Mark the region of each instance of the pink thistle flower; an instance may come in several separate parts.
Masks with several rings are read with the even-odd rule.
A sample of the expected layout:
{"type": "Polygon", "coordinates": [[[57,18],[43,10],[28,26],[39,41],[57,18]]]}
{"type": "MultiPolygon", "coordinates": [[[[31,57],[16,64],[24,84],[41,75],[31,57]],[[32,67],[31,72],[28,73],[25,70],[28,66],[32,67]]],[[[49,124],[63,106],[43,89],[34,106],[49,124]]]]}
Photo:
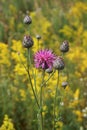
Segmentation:
{"type": "Polygon", "coordinates": [[[36,53],[34,56],[35,67],[38,68],[47,69],[48,68],[52,68],[53,66],[53,62],[56,58],[57,57],[53,54],[52,50],[44,49],[45,50],[40,50],[37,52],[36,53]]]}

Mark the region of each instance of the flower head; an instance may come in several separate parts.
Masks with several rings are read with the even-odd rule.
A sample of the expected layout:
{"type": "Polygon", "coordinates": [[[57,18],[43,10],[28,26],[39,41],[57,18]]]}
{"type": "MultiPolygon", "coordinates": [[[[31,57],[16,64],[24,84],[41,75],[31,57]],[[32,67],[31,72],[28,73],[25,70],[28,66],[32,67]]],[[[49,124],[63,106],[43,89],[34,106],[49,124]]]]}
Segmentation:
{"type": "Polygon", "coordinates": [[[30,37],[32,36],[26,35],[25,35],[23,39],[23,43],[22,43],[25,48],[29,48],[33,46],[34,42],[32,38],[30,37]]]}
{"type": "Polygon", "coordinates": [[[66,88],[68,84],[65,80],[63,83],[62,81],[62,87],[65,88],[66,88]]]}
{"type": "Polygon", "coordinates": [[[69,51],[69,45],[68,41],[65,40],[60,47],[60,51],[64,53],[69,51]]]}
{"type": "Polygon", "coordinates": [[[32,22],[32,20],[30,16],[26,15],[24,18],[24,23],[27,24],[31,24],[32,22]]]}
{"type": "Polygon", "coordinates": [[[53,62],[56,58],[56,57],[51,50],[45,49],[43,50],[41,50],[36,53],[34,57],[35,67],[38,68],[46,69],[54,67],[53,66],[53,62]]]}
{"type": "Polygon", "coordinates": [[[36,35],[36,37],[39,41],[41,38],[41,36],[40,35],[36,35]]]}
{"type": "Polygon", "coordinates": [[[54,61],[53,63],[53,67],[58,70],[60,70],[64,69],[65,65],[63,60],[62,57],[58,56],[54,61]]]}

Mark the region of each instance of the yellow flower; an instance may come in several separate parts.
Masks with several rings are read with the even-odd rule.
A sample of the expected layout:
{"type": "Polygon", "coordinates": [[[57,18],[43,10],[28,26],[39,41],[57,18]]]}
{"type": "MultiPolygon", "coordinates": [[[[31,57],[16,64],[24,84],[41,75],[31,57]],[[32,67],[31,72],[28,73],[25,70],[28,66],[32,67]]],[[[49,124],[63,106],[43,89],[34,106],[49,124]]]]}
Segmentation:
{"type": "Polygon", "coordinates": [[[63,122],[59,121],[57,121],[55,126],[56,128],[56,130],[62,130],[63,122]]]}
{"type": "Polygon", "coordinates": [[[16,52],[21,52],[22,54],[25,50],[22,45],[22,42],[19,40],[20,41],[12,40],[12,47],[11,45],[12,50],[16,52]]]}
{"type": "Polygon", "coordinates": [[[74,112],[77,117],[77,119],[80,123],[82,120],[83,115],[81,111],[77,110],[72,111],[74,112]]]}
{"type": "Polygon", "coordinates": [[[64,34],[70,38],[72,35],[73,33],[73,36],[75,32],[72,30],[72,28],[67,25],[64,25],[63,29],[60,29],[59,32],[64,34]]]}
{"type": "Polygon", "coordinates": [[[45,116],[47,110],[47,106],[45,105],[44,104],[43,109],[42,115],[45,116]]]}
{"type": "Polygon", "coordinates": [[[75,6],[72,6],[68,15],[70,15],[67,17],[73,17],[71,16],[78,18],[78,19],[82,17],[82,13],[85,13],[87,10],[87,4],[83,2],[77,2],[73,5],[75,6]]]}
{"type": "Polygon", "coordinates": [[[3,43],[0,42],[0,65],[5,65],[9,67],[11,63],[10,62],[10,58],[9,49],[7,44],[3,43]]]}
{"type": "MultiPolygon", "coordinates": [[[[16,65],[14,69],[14,72],[18,74],[19,75],[27,75],[27,73],[24,67],[23,67],[20,63],[16,65]]],[[[27,77],[26,76],[26,78],[27,78],[27,77]]]]}
{"type": "Polygon", "coordinates": [[[11,119],[7,116],[9,115],[5,115],[3,123],[1,127],[0,126],[0,130],[15,130],[14,126],[11,119]]]}
{"type": "Polygon", "coordinates": [[[80,94],[80,90],[78,89],[77,88],[74,94],[74,99],[77,100],[78,100],[80,94]]]}
{"type": "Polygon", "coordinates": [[[21,89],[18,91],[20,92],[21,100],[26,100],[26,94],[25,90],[21,89]]]}
{"type": "Polygon", "coordinates": [[[48,34],[48,28],[51,27],[51,23],[42,15],[41,11],[35,11],[37,12],[33,12],[30,14],[33,20],[32,31],[36,33],[34,34],[37,34],[37,32],[42,35],[42,34],[46,34],[44,35],[48,34]],[[39,21],[38,19],[37,15],[38,17],[39,15],[39,21]],[[36,22],[37,23],[37,27],[36,24],[36,22]],[[38,21],[39,22],[37,22],[37,21],[38,21]],[[39,28],[38,29],[38,27],[39,27],[39,28]]]}
{"type": "Polygon", "coordinates": [[[42,42],[42,38],[39,42],[38,44],[38,40],[34,37],[33,36],[34,43],[34,47],[33,45],[32,49],[34,53],[38,51],[38,50],[44,48],[41,46],[43,46],[42,42]]]}
{"type": "Polygon", "coordinates": [[[11,4],[9,6],[10,11],[15,14],[17,13],[17,10],[15,6],[11,4]]]}
{"type": "Polygon", "coordinates": [[[81,76],[81,73],[85,72],[86,68],[87,70],[87,64],[86,66],[87,62],[87,56],[86,58],[87,54],[87,51],[83,48],[80,46],[79,47],[75,47],[75,50],[72,46],[72,50],[71,48],[70,53],[69,52],[66,56],[68,59],[69,60],[76,64],[76,72],[75,72],[78,77],[81,76]]]}

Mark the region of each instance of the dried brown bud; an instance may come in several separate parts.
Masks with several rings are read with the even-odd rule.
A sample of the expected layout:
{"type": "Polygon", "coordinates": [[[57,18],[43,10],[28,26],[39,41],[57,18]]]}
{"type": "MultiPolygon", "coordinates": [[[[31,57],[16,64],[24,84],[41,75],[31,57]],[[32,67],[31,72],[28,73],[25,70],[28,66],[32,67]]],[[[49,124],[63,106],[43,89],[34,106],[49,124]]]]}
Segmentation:
{"type": "Polygon", "coordinates": [[[31,24],[32,22],[32,20],[30,16],[26,15],[24,19],[24,23],[27,24],[31,24]]]}
{"type": "Polygon", "coordinates": [[[63,60],[59,55],[56,59],[55,61],[54,59],[53,66],[55,69],[60,70],[64,69],[65,65],[63,60]]]}
{"type": "Polygon", "coordinates": [[[62,83],[62,87],[65,89],[67,87],[68,83],[65,81],[63,82],[62,83]]]}
{"type": "Polygon", "coordinates": [[[69,45],[68,41],[65,40],[60,47],[60,51],[64,53],[69,51],[69,45]]]}
{"type": "Polygon", "coordinates": [[[41,38],[41,36],[40,35],[36,35],[36,37],[39,41],[41,38]]]}
{"type": "Polygon", "coordinates": [[[23,45],[25,48],[29,48],[33,46],[34,42],[32,38],[28,35],[25,35],[23,41],[23,45]]]}

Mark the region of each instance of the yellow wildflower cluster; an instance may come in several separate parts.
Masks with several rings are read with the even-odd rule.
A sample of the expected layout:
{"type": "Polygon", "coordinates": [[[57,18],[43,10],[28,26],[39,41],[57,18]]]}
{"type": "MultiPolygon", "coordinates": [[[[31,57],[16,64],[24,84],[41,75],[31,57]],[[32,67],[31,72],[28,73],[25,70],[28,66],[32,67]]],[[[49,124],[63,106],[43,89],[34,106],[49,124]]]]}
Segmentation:
{"type": "Polygon", "coordinates": [[[9,49],[8,45],[4,43],[1,43],[0,41],[0,65],[6,65],[8,68],[11,64],[9,58],[10,60],[10,54],[8,53],[9,49]]]}
{"type": "Polygon", "coordinates": [[[77,88],[73,96],[73,102],[72,100],[69,104],[69,106],[73,108],[77,106],[78,106],[78,105],[80,102],[79,98],[80,92],[79,88],[78,90],[77,88]]]}
{"type": "Polygon", "coordinates": [[[87,10],[87,4],[82,2],[76,2],[74,5],[74,7],[73,5],[71,9],[70,10],[68,18],[69,17],[72,16],[70,17],[74,16],[78,18],[78,17],[81,18],[82,17],[82,13],[86,12],[87,10]]]}
{"type": "Polygon", "coordinates": [[[42,34],[45,34],[45,35],[48,34],[48,28],[51,27],[51,23],[42,15],[41,11],[38,10],[38,11],[35,12],[31,12],[31,14],[30,14],[33,20],[33,24],[32,24],[32,30],[34,32],[37,34],[37,32],[40,33],[42,35],[42,34]],[[38,21],[38,17],[39,17],[39,21],[38,21]],[[37,16],[39,16],[37,17],[37,16]],[[36,23],[38,23],[36,24],[36,23]],[[38,21],[38,22],[37,21],[38,21]],[[43,26],[42,25],[43,25],[43,26]]]}
{"type": "Polygon", "coordinates": [[[14,126],[11,119],[7,116],[9,115],[5,115],[3,123],[1,127],[0,126],[0,130],[15,130],[14,126]]]}
{"type": "Polygon", "coordinates": [[[56,128],[56,130],[62,130],[63,124],[63,122],[59,121],[57,121],[55,126],[56,128]]]}
{"type": "Polygon", "coordinates": [[[76,64],[76,73],[75,71],[76,75],[77,76],[81,76],[82,73],[86,73],[85,72],[87,69],[87,51],[83,48],[79,46],[80,47],[75,47],[75,50],[72,46],[71,52],[70,50],[70,54],[69,52],[66,57],[74,63],[76,64]]]}
{"type": "Polygon", "coordinates": [[[83,118],[83,115],[81,111],[79,110],[75,110],[73,111],[74,113],[77,117],[77,121],[82,122],[83,118]]]}

